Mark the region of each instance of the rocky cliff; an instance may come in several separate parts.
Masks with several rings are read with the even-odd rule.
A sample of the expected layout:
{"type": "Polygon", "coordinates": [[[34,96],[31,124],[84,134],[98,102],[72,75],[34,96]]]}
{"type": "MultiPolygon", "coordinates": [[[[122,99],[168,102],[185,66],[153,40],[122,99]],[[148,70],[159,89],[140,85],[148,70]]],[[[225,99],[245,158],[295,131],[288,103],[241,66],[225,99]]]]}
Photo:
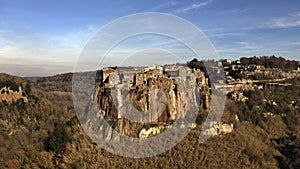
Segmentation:
{"type": "Polygon", "coordinates": [[[209,109],[209,90],[208,81],[202,71],[181,66],[169,66],[168,68],[155,66],[155,67],[140,69],[132,74],[132,70],[114,69],[105,69],[103,72],[103,82],[96,89],[96,96],[95,98],[101,113],[108,122],[118,131],[123,134],[137,137],[140,131],[148,125],[153,126],[160,126],[162,129],[176,120],[185,117],[185,113],[190,107],[197,106],[202,109],[209,109]],[[194,103],[196,99],[199,103],[194,103]]]}

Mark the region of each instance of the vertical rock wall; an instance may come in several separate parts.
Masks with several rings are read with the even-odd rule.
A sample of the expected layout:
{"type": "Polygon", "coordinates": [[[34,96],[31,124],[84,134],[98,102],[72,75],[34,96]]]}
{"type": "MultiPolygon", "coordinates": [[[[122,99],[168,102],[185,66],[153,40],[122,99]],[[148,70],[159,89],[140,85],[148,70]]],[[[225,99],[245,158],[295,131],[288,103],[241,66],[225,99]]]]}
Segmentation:
{"type": "MultiPolygon", "coordinates": [[[[143,123],[139,123],[125,118],[122,112],[135,114],[134,113],[146,112],[147,121],[152,124],[170,123],[176,119],[185,117],[185,111],[194,106],[199,105],[204,108],[209,108],[209,93],[208,80],[205,78],[204,73],[199,70],[195,70],[179,68],[179,76],[171,77],[167,74],[162,72],[161,69],[147,69],[147,71],[137,72],[131,81],[134,83],[130,84],[122,83],[122,77],[118,74],[113,74],[110,69],[106,76],[104,70],[104,79],[109,79],[112,81],[105,81],[102,85],[97,87],[96,92],[96,101],[102,114],[107,121],[110,121],[113,127],[122,134],[137,136],[138,132],[143,126],[143,123]],[[199,104],[193,103],[197,96],[201,99],[199,104]],[[199,92],[200,96],[194,94],[199,92]]],[[[141,116],[140,119],[145,118],[141,116]]]]}

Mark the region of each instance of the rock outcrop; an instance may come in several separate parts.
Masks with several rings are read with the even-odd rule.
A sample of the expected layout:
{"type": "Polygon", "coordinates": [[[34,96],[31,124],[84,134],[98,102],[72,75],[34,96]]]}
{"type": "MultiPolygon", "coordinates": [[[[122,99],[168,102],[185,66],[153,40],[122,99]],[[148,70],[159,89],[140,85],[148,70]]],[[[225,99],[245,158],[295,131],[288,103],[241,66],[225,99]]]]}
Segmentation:
{"type": "MultiPolygon", "coordinates": [[[[149,68],[115,69],[107,68],[103,70],[103,82],[96,89],[95,98],[101,114],[109,123],[114,128],[120,133],[132,136],[138,137],[143,129],[143,124],[156,124],[162,126],[166,124],[170,124],[177,119],[184,118],[188,110],[195,106],[207,109],[209,108],[209,92],[208,81],[203,72],[199,70],[189,68],[182,66],[167,66],[163,67],[159,66],[147,67],[149,68]]],[[[144,134],[143,137],[150,134],[144,134]]]]}
{"type": "Polygon", "coordinates": [[[26,96],[23,96],[22,92],[22,88],[23,87],[19,86],[17,91],[12,90],[10,87],[5,87],[1,89],[0,90],[0,101],[6,101],[7,103],[11,103],[16,101],[20,99],[23,99],[24,102],[28,102],[28,100],[26,96]]]}

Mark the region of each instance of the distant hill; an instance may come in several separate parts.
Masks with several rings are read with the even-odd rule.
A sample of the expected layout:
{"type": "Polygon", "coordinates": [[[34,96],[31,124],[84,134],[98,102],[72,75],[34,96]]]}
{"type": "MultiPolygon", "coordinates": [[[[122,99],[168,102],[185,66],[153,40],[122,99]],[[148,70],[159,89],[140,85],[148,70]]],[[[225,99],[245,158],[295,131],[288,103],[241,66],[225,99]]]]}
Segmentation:
{"type": "Polygon", "coordinates": [[[51,92],[57,91],[70,92],[72,91],[72,81],[73,73],[66,73],[64,74],[60,74],[53,76],[46,77],[42,77],[36,80],[35,85],[36,88],[46,91],[51,92]]]}
{"type": "MultiPolygon", "coordinates": [[[[47,92],[72,92],[72,83],[73,73],[63,73],[65,74],[60,74],[52,76],[37,78],[27,78],[25,79],[37,80],[33,82],[36,88],[47,92]]],[[[102,81],[102,70],[98,70],[96,74],[95,81],[97,82],[102,81]]]]}
{"type": "Polygon", "coordinates": [[[282,70],[287,71],[297,70],[300,66],[300,61],[292,60],[288,60],[282,57],[277,57],[273,55],[274,56],[267,56],[255,57],[257,56],[249,57],[243,57],[240,59],[240,63],[243,65],[248,65],[253,64],[266,66],[264,67],[268,68],[278,68],[282,70]]]}
{"type": "Polygon", "coordinates": [[[35,77],[25,77],[23,78],[32,82],[37,82],[38,78],[39,79],[43,77],[39,77],[33,76],[35,77]]]}

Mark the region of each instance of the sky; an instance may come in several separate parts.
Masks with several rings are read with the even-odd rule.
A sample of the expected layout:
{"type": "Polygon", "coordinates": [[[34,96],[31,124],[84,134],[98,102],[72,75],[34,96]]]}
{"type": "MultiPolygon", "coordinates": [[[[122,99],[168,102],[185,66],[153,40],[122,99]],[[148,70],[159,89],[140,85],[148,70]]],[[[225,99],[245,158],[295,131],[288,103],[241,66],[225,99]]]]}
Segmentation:
{"type": "MultiPolygon", "coordinates": [[[[179,0],[175,1],[157,0],[153,1],[143,0],[85,1],[73,1],[53,0],[49,1],[31,0],[0,0],[0,72],[23,76],[44,76],[73,71],[78,59],[88,40],[107,24],[121,17],[132,14],[146,12],[157,12],[171,14],[184,19],[199,28],[213,45],[220,58],[237,59],[244,56],[256,56],[271,55],[282,56],[289,59],[299,60],[300,46],[300,1],[294,0],[224,0],[179,0]]],[[[158,40],[153,37],[149,36],[144,38],[138,37],[126,41],[113,52],[117,53],[119,49],[126,48],[128,53],[136,60],[140,59],[148,63],[154,60],[159,60],[159,57],[151,58],[151,52],[143,52],[146,56],[138,58],[139,52],[129,53],[144,40],[150,43],[155,43],[165,41],[170,43],[170,39],[164,37],[158,40]]],[[[154,50],[160,53],[165,53],[167,58],[171,58],[169,53],[162,50],[154,50]]],[[[170,59],[160,58],[168,63],[170,59]]],[[[182,60],[174,59],[174,63],[182,60]]],[[[123,57],[119,52],[120,57],[123,57]]]]}

